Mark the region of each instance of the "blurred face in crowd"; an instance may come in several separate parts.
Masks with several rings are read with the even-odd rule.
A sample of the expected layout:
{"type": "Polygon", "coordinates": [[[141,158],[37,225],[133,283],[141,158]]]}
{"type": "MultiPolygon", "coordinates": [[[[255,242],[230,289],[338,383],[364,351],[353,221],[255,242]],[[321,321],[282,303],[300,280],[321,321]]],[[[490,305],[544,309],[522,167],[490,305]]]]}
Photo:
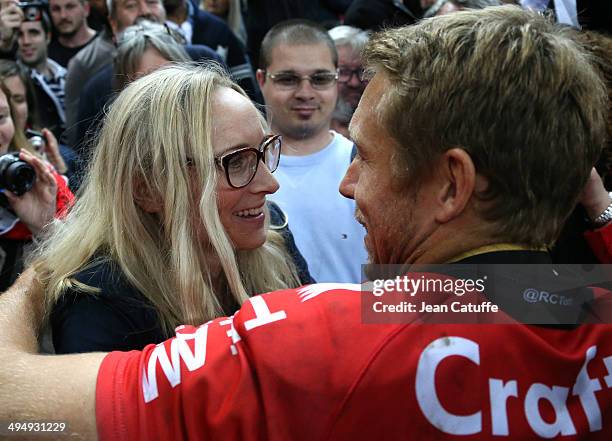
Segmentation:
{"type": "Polygon", "coordinates": [[[356,200],[356,218],[365,228],[367,233],[364,240],[371,264],[390,264],[405,263],[407,258],[429,234],[433,225],[427,217],[432,208],[430,199],[434,193],[427,180],[411,189],[410,182],[400,182],[393,174],[393,154],[397,149],[397,143],[389,134],[378,118],[380,110],[378,106],[381,98],[389,87],[386,79],[378,73],[368,85],[350,124],[350,134],[357,147],[358,154],[351,164],[340,186],[340,191],[344,196],[356,200]]]}
{"type": "Polygon", "coordinates": [[[89,4],[90,8],[88,20],[89,23],[95,22],[104,23],[108,22],[109,10],[108,12],[106,1],[104,0],[89,0],[87,3],[89,4]]]}
{"type": "Polygon", "coordinates": [[[42,63],[46,63],[47,57],[47,46],[49,42],[49,35],[45,34],[41,21],[23,21],[18,34],[18,55],[23,63],[30,67],[37,68],[42,63]]]}
{"type": "Polygon", "coordinates": [[[289,45],[280,43],[272,49],[270,63],[266,71],[257,71],[257,77],[265,99],[266,104],[271,114],[271,123],[273,131],[293,139],[308,139],[330,129],[331,116],[335,106],[338,94],[337,82],[333,81],[323,86],[318,85],[306,79],[299,80],[295,87],[288,87],[281,82],[270,77],[271,74],[277,78],[289,75],[302,77],[320,74],[329,75],[336,72],[330,49],[325,44],[289,45]]]}
{"type": "Polygon", "coordinates": [[[229,7],[229,0],[204,0],[204,6],[206,11],[218,16],[223,17],[227,15],[229,7]]]}
{"type": "Polygon", "coordinates": [[[7,152],[15,132],[13,122],[11,116],[9,104],[6,96],[4,92],[0,89],[0,154],[3,154],[7,152]]]}
{"type": "MultiPolygon", "coordinates": [[[[220,219],[230,239],[236,249],[245,250],[254,249],[263,245],[266,239],[265,216],[264,207],[266,195],[276,192],[280,186],[264,163],[260,161],[255,175],[249,184],[241,188],[234,188],[228,183],[223,168],[218,168],[217,201],[220,219]]],[[[235,91],[228,88],[221,88],[215,95],[213,103],[213,130],[212,139],[215,159],[246,147],[258,148],[264,139],[265,135],[258,112],[249,100],[235,91]]]]}
{"type": "Polygon", "coordinates": [[[338,86],[339,98],[345,101],[352,109],[356,108],[367,83],[360,79],[362,67],[362,63],[358,54],[354,53],[350,46],[346,45],[337,47],[338,55],[338,67],[339,73],[338,86]]]}
{"type": "Polygon", "coordinates": [[[68,37],[75,35],[82,27],[86,25],[86,20],[89,14],[90,8],[88,3],[84,0],[53,0],[49,0],[49,7],[50,15],[54,26],[59,34],[68,37]]]}
{"type": "Polygon", "coordinates": [[[21,79],[18,75],[15,75],[4,79],[4,84],[11,93],[10,104],[13,110],[15,119],[14,124],[16,128],[23,130],[25,129],[28,117],[28,107],[26,89],[21,79]]]}
{"type": "Polygon", "coordinates": [[[110,15],[110,23],[114,33],[116,36],[126,28],[137,23],[139,19],[145,19],[162,24],[166,21],[166,13],[163,4],[160,0],[113,0],[114,9],[110,15]]]}

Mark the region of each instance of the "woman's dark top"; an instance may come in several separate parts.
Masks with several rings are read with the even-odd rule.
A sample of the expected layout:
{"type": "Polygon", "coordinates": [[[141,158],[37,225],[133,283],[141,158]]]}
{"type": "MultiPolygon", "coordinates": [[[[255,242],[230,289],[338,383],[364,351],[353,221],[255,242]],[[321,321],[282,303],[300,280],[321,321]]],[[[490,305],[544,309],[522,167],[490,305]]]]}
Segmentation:
{"type": "MultiPolygon", "coordinates": [[[[81,283],[100,289],[97,294],[71,289],[66,290],[51,313],[51,324],[55,351],[59,354],[119,350],[124,351],[139,350],[152,343],[157,344],[168,338],[163,331],[156,309],[143,295],[128,282],[117,264],[108,260],[100,260],[76,274],[75,279],[81,283]]],[[[301,284],[314,283],[303,257],[295,245],[292,234],[286,225],[277,231],[284,237],[286,246],[295,263],[301,284]]],[[[270,202],[270,208],[272,225],[283,225],[285,217],[281,210],[270,202]]],[[[225,312],[230,314],[238,309],[239,305],[223,305],[225,312]]]]}
{"type": "Polygon", "coordinates": [[[67,290],[55,306],[51,315],[51,324],[53,336],[53,342],[56,353],[70,353],[119,350],[126,351],[142,348],[150,343],[159,343],[166,338],[160,324],[155,308],[141,293],[128,283],[119,267],[116,263],[107,260],[94,264],[75,275],[76,280],[88,286],[97,288],[101,291],[95,294],[74,289],[67,290]]]}

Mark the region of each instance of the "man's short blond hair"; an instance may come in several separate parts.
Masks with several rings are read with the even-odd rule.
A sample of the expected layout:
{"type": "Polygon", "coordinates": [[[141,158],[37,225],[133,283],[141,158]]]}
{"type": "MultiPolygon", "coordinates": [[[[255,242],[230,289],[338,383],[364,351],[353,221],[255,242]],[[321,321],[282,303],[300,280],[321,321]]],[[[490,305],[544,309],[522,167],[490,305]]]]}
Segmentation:
{"type": "Polygon", "coordinates": [[[413,186],[423,179],[434,160],[451,147],[460,147],[469,153],[479,174],[489,179],[488,191],[476,197],[487,202],[481,216],[493,224],[499,239],[540,247],[552,244],[574,205],[604,144],[607,94],[601,80],[590,65],[588,56],[569,36],[569,31],[552,23],[549,19],[513,6],[503,6],[474,11],[464,11],[423,21],[416,25],[386,31],[373,36],[364,53],[365,66],[387,78],[390,84],[379,104],[378,115],[397,144],[394,173],[400,181],[408,178],[413,186]]]}

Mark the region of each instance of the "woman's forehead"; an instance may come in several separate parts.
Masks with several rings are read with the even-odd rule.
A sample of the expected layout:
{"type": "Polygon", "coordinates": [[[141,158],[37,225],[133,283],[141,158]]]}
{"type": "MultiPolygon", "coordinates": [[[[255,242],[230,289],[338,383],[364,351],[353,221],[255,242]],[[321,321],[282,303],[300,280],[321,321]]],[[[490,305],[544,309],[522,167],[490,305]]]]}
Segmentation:
{"type": "Polygon", "coordinates": [[[225,119],[226,114],[230,113],[234,114],[239,113],[252,113],[256,115],[257,111],[255,107],[252,103],[249,98],[245,96],[233,89],[226,87],[220,87],[213,93],[213,119],[225,119]]]}
{"type": "Polygon", "coordinates": [[[251,145],[260,141],[265,132],[262,124],[263,120],[258,111],[248,98],[233,90],[228,88],[220,88],[215,94],[213,102],[212,114],[213,132],[213,143],[215,151],[224,150],[230,147],[240,145],[251,145]]]}

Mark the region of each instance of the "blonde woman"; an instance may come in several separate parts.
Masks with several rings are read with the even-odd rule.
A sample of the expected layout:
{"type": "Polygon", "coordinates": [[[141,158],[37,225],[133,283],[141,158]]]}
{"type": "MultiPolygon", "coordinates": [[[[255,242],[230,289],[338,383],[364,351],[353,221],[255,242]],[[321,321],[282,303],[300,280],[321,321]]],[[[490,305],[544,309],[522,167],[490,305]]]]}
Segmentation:
{"type": "Polygon", "coordinates": [[[265,122],[240,87],[234,84],[220,69],[176,65],[153,73],[133,83],[118,96],[105,121],[82,194],[65,220],[56,224],[52,235],[41,248],[35,262],[38,274],[47,291],[46,304],[52,327],[56,352],[80,352],[117,349],[137,349],[170,335],[179,323],[199,324],[220,315],[233,313],[250,294],[300,285],[296,269],[280,234],[270,229],[265,197],[279,187],[272,174],[279,162],[281,138],[266,135],[265,122]]]}

